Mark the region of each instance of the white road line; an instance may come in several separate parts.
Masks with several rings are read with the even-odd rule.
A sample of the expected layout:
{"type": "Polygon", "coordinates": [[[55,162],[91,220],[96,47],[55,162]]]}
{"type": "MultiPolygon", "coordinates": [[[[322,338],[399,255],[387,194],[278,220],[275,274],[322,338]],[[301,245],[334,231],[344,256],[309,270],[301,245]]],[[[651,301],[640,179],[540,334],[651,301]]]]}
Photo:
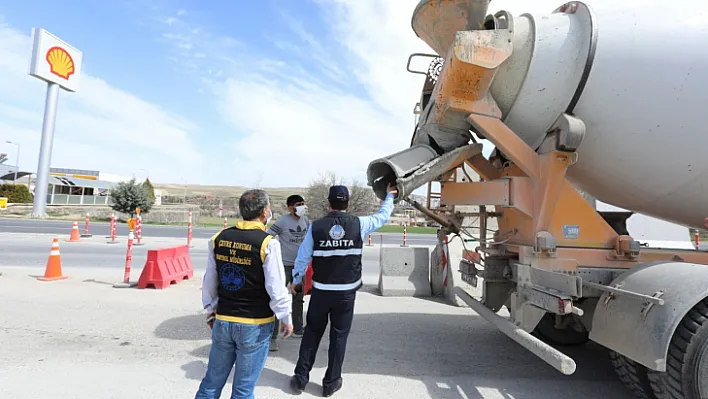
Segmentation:
{"type": "Polygon", "coordinates": [[[44,226],[39,226],[19,225],[0,225],[0,228],[17,228],[38,229],[49,229],[47,228],[54,229],[70,230],[73,228],[71,227],[64,227],[44,226]]]}

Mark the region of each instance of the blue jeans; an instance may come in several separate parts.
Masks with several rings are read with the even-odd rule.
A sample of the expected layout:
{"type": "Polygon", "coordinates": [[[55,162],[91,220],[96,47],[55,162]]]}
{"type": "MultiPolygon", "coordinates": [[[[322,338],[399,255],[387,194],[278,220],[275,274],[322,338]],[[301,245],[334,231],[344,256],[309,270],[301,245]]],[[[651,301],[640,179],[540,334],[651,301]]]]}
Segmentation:
{"type": "Polygon", "coordinates": [[[256,325],[228,322],[216,319],[212,331],[212,342],[206,375],[200,385],[195,399],[218,399],[234,364],[235,368],[232,389],[231,399],[255,399],[254,390],[261,372],[265,365],[269,349],[274,322],[256,325]]]}

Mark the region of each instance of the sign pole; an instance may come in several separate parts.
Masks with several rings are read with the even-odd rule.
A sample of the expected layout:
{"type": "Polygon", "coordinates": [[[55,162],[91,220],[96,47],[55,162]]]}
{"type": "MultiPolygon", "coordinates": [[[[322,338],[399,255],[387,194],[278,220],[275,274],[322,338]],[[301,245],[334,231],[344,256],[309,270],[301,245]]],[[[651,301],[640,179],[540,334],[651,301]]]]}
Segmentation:
{"type": "Polygon", "coordinates": [[[58,84],[49,82],[47,86],[46,100],[39,157],[33,204],[32,217],[46,218],[46,208],[48,185],[54,134],[57,110],[59,90],[60,88],[58,84]]]}

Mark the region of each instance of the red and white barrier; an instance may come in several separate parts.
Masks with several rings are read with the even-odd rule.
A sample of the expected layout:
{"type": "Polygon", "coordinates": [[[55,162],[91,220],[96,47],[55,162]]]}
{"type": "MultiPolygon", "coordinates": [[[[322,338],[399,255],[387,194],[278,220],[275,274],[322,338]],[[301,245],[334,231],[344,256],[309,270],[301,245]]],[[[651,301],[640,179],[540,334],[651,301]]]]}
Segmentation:
{"type": "Polygon", "coordinates": [[[224,221],[224,229],[227,229],[228,227],[227,219],[225,216],[224,221]]]}
{"type": "Polygon", "coordinates": [[[404,224],[403,227],[403,245],[402,243],[401,247],[408,247],[407,242],[407,225],[404,224]]]}
{"type": "Polygon", "coordinates": [[[133,245],[143,245],[142,240],[142,219],[141,215],[137,215],[136,230],[137,242],[133,245]]]}
{"type": "Polygon", "coordinates": [[[111,215],[110,230],[110,241],[106,242],[110,244],[115,244],[117,243],[116,238],[117,228],[117,224],[116,220],[115,215],[111,215]]]}
{"type": "Polygon", "coordinates": [[[695,248],[696,250],[700,250],[700,234],[699,230],[696,229],[694,233],[694,241],[695,248]]]}
{"type": "Polygon", "coordinates": [[[367,242],[366,246],[373,246],[372,241],[372,234],[369,234],[368,237],[368,244],[367,242]]]}
{"type": "Polygon", "coordinates": [[[192,237],[192,231],[193,215],[192,210],[189,210],[188,216],[189,214],[188,226],[188,230],[187,243],[188,247],[191,247],[192,237]]]}
{"type": "Polygon", "coordinates": [[[91,235],[89,232],[90,216],[87,212],[85,219],[85,230],[84,234],[81,235],[81,237],[91,237],[91,235]]]}
{"type": "Polygon", "coordinates": [[[124,269],[124,273],[123,282],[119,283],[113,285],[114,288],[128,288],[137,285],[137,283],[131,284],[130,279],[131,268],[132,256],[132,251],[134,235],[133,232],[129,232],[128,236],[127,245],[126,260],[124,269]]]}

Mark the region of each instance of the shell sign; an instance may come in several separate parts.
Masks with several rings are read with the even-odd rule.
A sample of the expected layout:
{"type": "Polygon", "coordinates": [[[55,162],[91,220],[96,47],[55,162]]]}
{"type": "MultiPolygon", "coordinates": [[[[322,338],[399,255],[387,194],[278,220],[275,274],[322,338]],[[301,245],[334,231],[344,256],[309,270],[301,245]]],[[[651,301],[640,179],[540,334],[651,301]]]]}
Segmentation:
{"type": "Polygon", "coordinates": [[[29,74],[47,82],[56,84],[68,91],[74,92],[78,90],[81,72],[82,53],[62,40],[43,29],[35,28],[32,35],[33,48],[29,70],[29,74]]]}
{"type": "Polygon", "coordinates": [[[46,56],[46,60],[50,66],[50,72],[64,79],[68,80],[70,76],[74,74],[75,69],[74,66],[74,62],[70,54],[64,49],[58,46],[54,46],[47,51],[46,56]]]}

